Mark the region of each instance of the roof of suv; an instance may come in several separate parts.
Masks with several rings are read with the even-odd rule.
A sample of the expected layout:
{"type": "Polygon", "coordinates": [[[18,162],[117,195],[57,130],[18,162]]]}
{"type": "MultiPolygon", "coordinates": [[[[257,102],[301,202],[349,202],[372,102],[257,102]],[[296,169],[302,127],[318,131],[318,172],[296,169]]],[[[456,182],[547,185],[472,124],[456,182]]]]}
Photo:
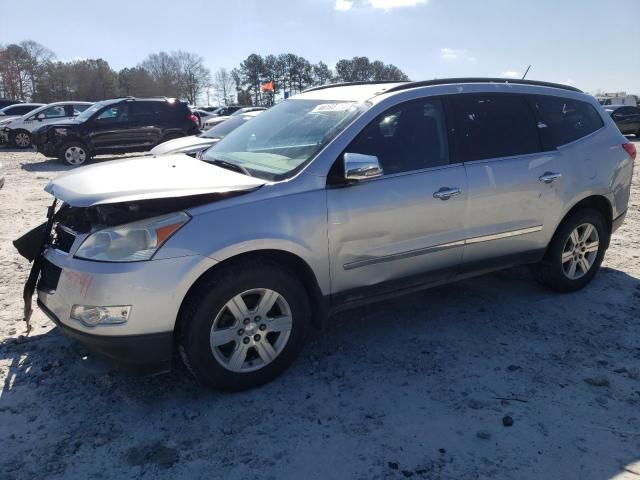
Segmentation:
{"type": "Polygon", "coordinates": [[[363,101],[381,94],[421,87],[457,84],[474,84],[472,83],[527,85],[549,87],[583,93],[582,91],[572,86],[540,81],[485,77],[471,77],[467,78],[450,78],[421,81],[389,82],[352,82],[326,85],[310,88],[301,93],[297,98],[305,98],[359,101],[363,101]]]}

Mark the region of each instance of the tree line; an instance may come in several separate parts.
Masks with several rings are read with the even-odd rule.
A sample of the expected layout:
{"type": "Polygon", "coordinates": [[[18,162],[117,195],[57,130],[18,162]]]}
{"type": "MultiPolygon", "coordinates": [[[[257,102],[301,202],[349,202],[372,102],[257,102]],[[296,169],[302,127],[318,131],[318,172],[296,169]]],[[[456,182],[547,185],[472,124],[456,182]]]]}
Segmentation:
{"type": "Polygon", "coordinates": [[[322,61],[314,64],[303,57],[289,53],[274,55],[251,54],[236,67],[229,70],[222,67],[212,74],[205,64],[205,59],[198,54],[182,51],[152,53],[136,66],[115,70],[102,58],[92,59],[58,60],[54,52],[37,42],[27,40],[16,44],[0,45],[0,97],[11,99],[48,103],[65,100],[78,100],[95,101],[122,96],[165,96],[183,99],[194,105],[203,103],[225,105],[236,103],[247,105],[271,105],[287,93],[292,95],[310,87],[336,82],[379,80],[408,80],[407,75],[394,65],[362,57],[338,60],[333,70],[322,61]]]}

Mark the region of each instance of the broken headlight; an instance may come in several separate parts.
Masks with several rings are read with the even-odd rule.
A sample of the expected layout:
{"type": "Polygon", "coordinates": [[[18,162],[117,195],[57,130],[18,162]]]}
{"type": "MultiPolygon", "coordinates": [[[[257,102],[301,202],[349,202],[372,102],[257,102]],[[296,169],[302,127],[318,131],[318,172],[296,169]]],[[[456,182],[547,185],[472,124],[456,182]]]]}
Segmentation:
{"type": "Polygon", "coordinates": [[[96,231],[88,236],[77,251],[74,257],[89,260],[111,262],[132,262],[149,260],[168,238],[189,221],[190,217],[185,211],[151,218],[127,224],[111,227],[96,231]]]}

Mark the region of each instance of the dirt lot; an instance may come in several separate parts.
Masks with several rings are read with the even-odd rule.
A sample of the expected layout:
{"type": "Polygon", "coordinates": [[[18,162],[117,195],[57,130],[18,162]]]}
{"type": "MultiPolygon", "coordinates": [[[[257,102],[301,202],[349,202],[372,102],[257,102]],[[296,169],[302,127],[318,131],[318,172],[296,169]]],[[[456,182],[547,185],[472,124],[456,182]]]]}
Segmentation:
{"type": "Polygon", "coordinates": [[[238,394],[211,393],[180,373],[143,379],[122,373],[62,335],[36,307],[32,336],[23,338],[21,290],[30,266],[14,251],[11,241],[42,220],[51,198],[42,190],[47,181],[68,168],[32,152],[0,151],[6,181],[0,199],[0,479],[97,478],[362,479],[401,478],[640,479],[640,169],[636,169],[630,212],[623,227],[616,233],[598,278],[584,291],[568,295],[551,294],[532,281],[526,269],[512,269],[345,313],[334,319],[326,333],[314,339],[290,371],[269,386],[238,394]],[[513,419],[513,426],[502,425],[506,415],[513,419]]]}

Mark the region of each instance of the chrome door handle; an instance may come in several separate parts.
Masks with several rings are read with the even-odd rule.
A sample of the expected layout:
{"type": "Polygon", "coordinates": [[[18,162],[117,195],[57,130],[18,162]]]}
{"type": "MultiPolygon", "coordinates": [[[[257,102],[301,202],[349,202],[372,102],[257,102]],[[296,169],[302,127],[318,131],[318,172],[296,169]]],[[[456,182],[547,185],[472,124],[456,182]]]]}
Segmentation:
{"type": "Polygon", "coordinates": [[[539,181],[543,182],[544,183],[549,184],[556,180],[557,179],[562,177],[562,174],[557,172],[545,172],[544,174],[539,177],[539,181]]]}
{"type": "Polygon", "coordinates": [[[433,193],[433,197],[442,200],[447,200],[453,196],[458,195],[462,193],[462,189],[455,187],[457,188],[442,187],[437,191],[433,193]]]}

